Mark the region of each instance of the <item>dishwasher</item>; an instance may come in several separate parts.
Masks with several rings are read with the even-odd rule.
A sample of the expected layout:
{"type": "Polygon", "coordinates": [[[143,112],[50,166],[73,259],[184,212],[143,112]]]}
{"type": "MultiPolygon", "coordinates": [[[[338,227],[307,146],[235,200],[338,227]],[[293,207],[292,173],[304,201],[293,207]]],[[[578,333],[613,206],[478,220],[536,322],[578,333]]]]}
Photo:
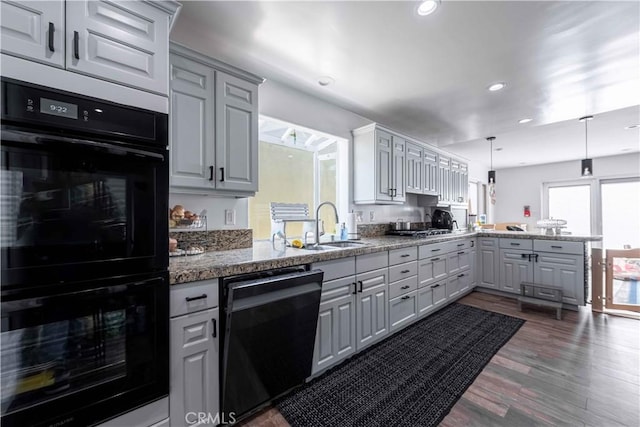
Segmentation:
{"type": "Polygon", "coordinates": [[[223,343],[221,363],[221,407],[224,414],[234,413],[236,419],[244,418],[279,396],[305,381],[311,374],[312,362],[323,275],[321,270],[309,270],[305,267],[292,267],[223,278],[221,282],[222,322],[223,343]]]}

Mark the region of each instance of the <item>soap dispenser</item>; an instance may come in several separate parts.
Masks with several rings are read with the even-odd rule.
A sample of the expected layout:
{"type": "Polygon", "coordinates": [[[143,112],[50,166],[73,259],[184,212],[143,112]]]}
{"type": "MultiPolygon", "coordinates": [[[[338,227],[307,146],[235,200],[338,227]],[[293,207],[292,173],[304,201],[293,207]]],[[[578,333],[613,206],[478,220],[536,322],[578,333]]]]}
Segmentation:
{"type": "Polygon", "coordinates": [[[340,226],[340,240],[348,240],[348,231],[346,227],[346,225],[343,221],[340,226]]]}

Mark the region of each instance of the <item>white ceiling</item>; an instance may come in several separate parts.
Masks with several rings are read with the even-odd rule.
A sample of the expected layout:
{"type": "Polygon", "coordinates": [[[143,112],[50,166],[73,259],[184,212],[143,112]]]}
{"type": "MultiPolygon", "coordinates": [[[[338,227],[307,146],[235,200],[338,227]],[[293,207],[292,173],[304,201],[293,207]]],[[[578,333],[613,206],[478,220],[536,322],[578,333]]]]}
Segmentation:
{"type": "Polygon", "coordinates": [[[493,159],[494,168],[580,159],[585,155],[585,130],[577,118],[589,114],[596,118],[589,122],[588,157],[595,157],[640,151],[640,129],[627,130],[623,128],[640,122],[640,2],[582,1],[444,1],[432,16],[422,17],[415,13],[418,1],[307,1],[301,2],[279,1],[228,2],[222,1],[184,1],[178,24],[187,25],[213,43],[222,60],[268,78],[285,83],[409,135],[484,164],[489,164],[489,143],[483,138],[496,135],[493,159]],[[498,92],[487,92],[488,85],[497,81],[507,82],[507,88],[498,92]],[[330,75],[336,82],[324,88],[318,84],[318,76],[330,75]],[[534,121],[520,125],[518,120],[527,117],[534,121]]]}

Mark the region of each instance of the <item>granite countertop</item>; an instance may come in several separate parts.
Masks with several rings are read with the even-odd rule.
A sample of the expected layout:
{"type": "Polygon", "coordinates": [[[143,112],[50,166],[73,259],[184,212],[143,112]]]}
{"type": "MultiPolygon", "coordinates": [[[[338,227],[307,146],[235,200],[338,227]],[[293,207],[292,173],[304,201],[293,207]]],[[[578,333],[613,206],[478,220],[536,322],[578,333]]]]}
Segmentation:
{"type": "Polygon", "coordinates": [[[484,237],[500,237],[534,239],[534,238],[584,242],[595,240],[601,240],[601,236],[548,236],[537,233],[482,231],[484,232],[463,232],[417,239],[405,237],[385,236],[366,238],[359,240],[364,245],[353,248],[333,248],[319,251],[291,248],[283,248],[279,245],[274,246],[270,241],[255,241],[251,248],[207,252],[201,255],[176,257],[169,258],[170,284],[178,284],[221,277],[317,262],[389,250],[479,236],[484,237]]]}

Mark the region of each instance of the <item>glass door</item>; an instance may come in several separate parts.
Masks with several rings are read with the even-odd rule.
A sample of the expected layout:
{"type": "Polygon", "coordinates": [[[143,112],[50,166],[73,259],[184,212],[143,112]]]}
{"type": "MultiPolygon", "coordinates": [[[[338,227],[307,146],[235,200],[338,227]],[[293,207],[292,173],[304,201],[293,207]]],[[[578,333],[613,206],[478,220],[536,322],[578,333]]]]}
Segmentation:
{"type": "Polygon", "coordinates": [[[627,250],[606,250],[606,308],[631,311],[640,312],[640,249],[631,249],[627,250]]]}

